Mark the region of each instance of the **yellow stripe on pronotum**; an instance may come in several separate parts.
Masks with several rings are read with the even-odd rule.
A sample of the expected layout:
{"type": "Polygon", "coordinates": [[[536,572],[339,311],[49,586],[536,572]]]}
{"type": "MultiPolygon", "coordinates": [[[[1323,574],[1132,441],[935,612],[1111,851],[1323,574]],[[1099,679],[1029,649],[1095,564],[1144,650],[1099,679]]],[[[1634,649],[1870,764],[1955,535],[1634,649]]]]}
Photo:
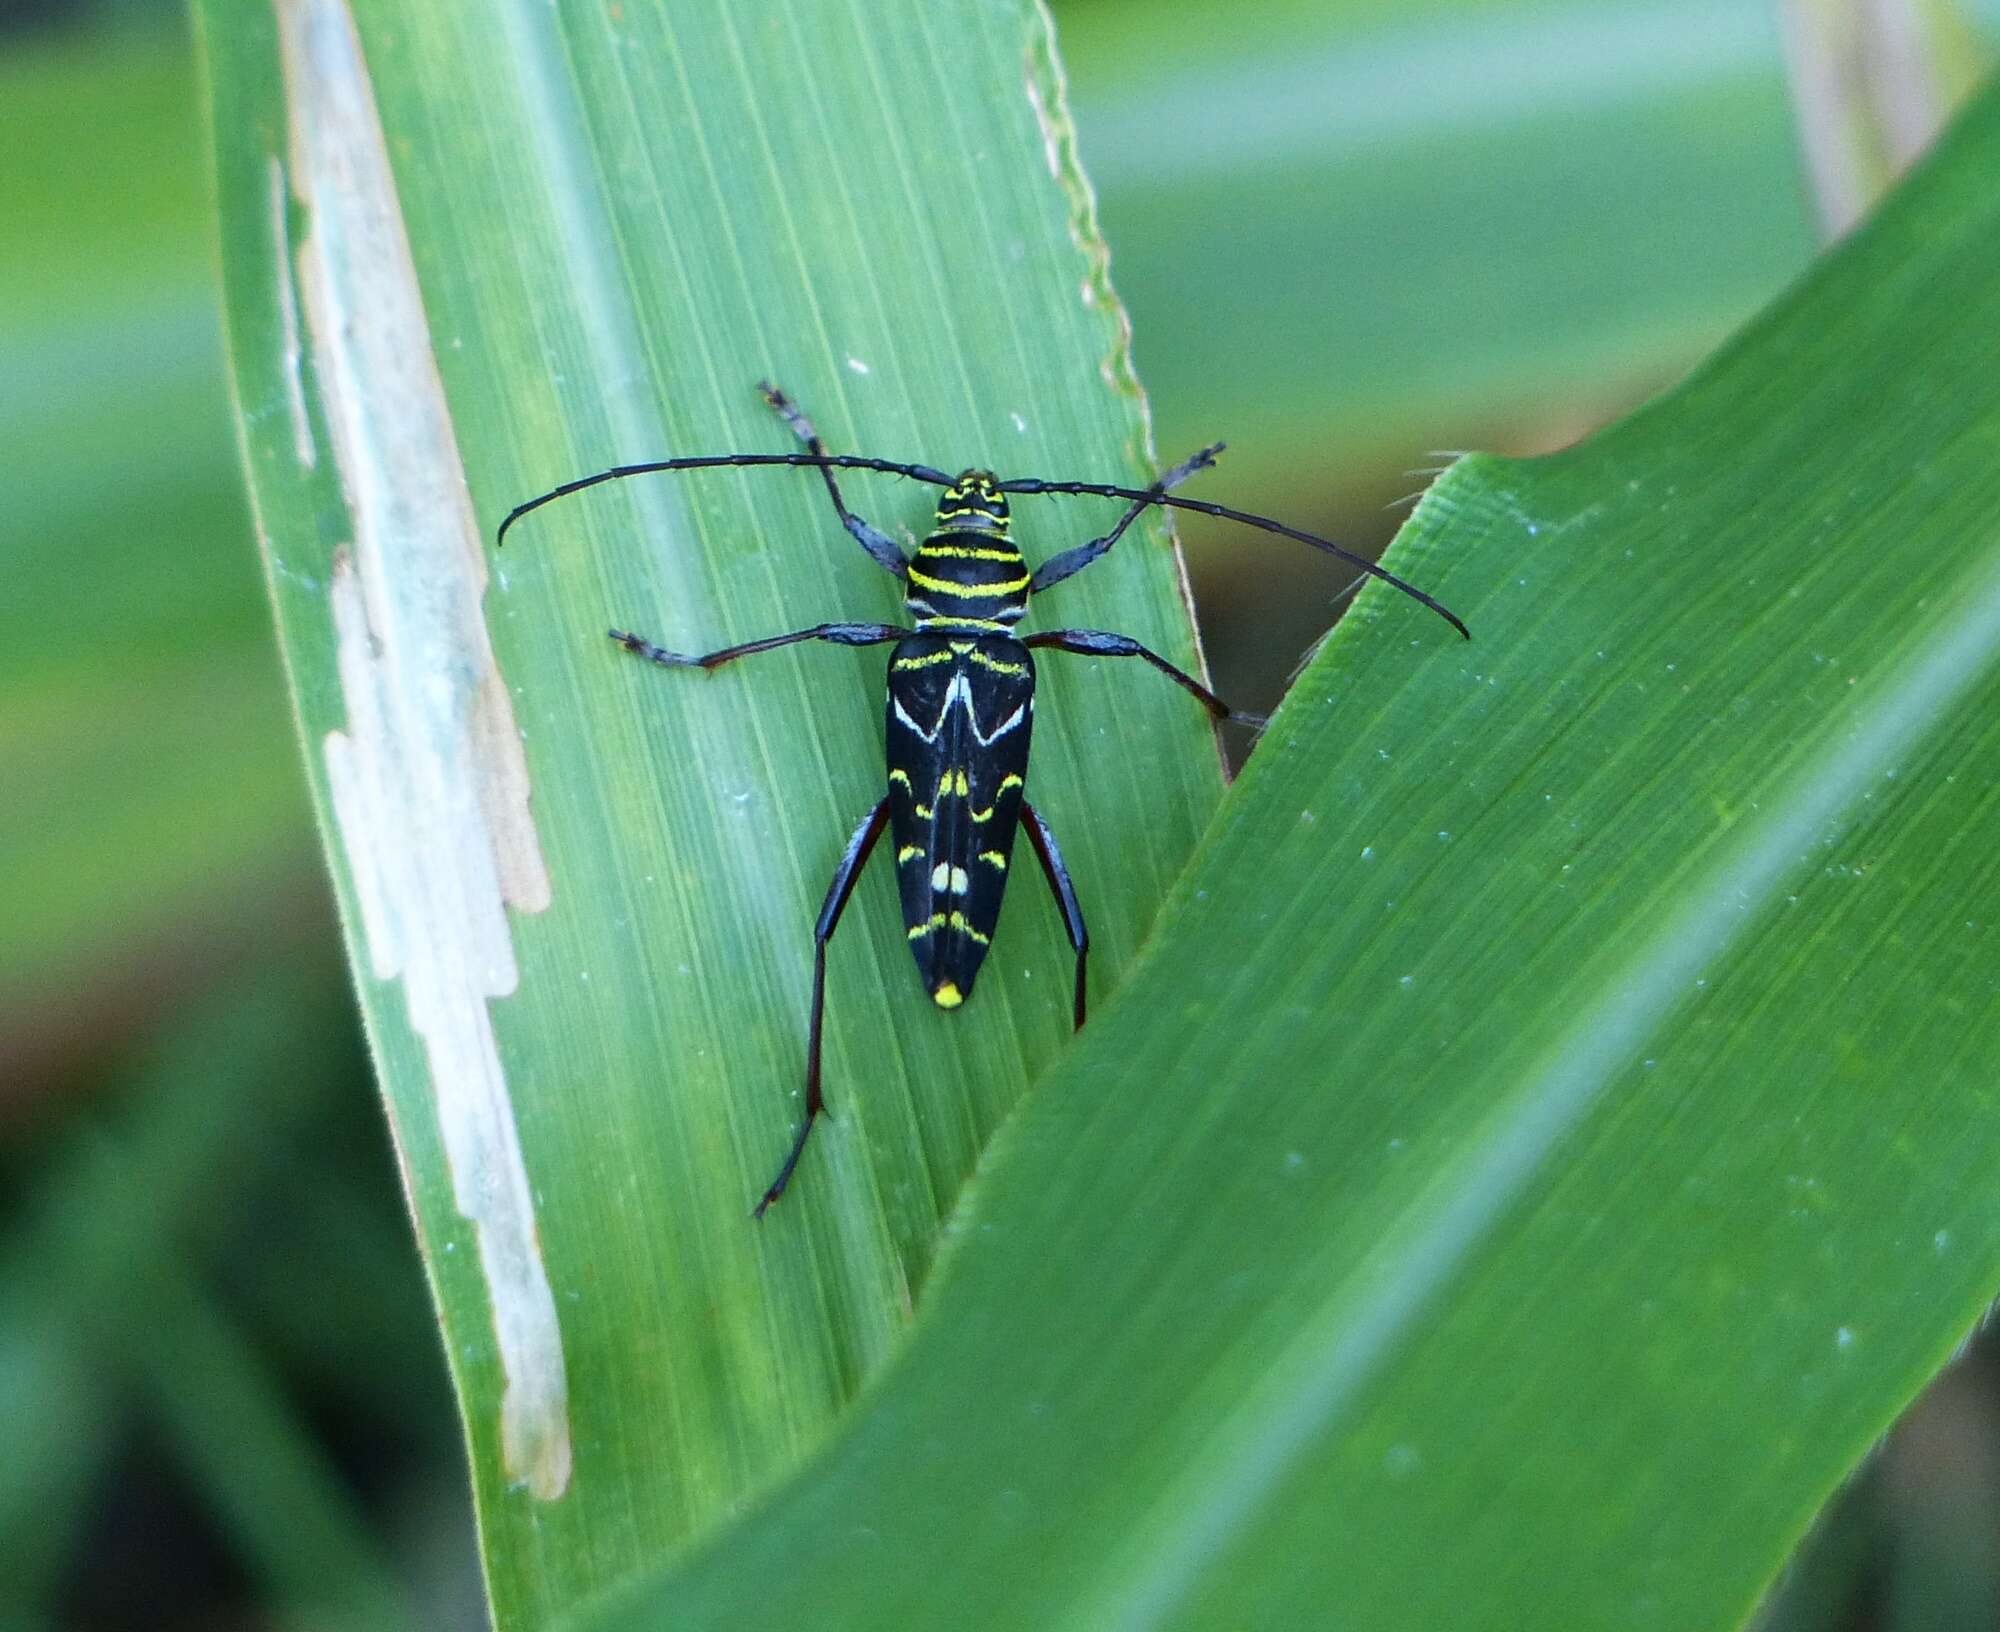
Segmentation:
{"type": "Polygon", "coordinates": [[[941,593],[956,599],[969,600],[998,598],[1025,590],[1030,586],[1031,578],[1025,573],[1016,578],[992,582],[974,581],[959,583],[922,574],[913,567],[908,570],[907,577],[912,584],[931,593],[941,593]]]}

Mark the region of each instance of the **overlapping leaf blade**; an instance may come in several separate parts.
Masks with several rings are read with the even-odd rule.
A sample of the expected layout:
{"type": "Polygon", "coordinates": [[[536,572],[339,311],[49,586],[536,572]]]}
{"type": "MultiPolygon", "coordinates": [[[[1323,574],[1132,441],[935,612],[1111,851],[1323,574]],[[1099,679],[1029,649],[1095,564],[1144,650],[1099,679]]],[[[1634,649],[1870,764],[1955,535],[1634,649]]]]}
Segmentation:
{"type": "Polygon", "coordinates": [[[1395,562],[1465,612],[1479,637],[1467,648],[1373,587],[1297,687],[1218,816],[1132,979],[1005,1131],[909,1345],[832,1451],[753,1518],[586,1623],[617,1626],[1736,1626],[1830,1489],[1964,1334],[2000,1279],[1996,895],[2000,882],[2000,318],[2000,95],[1988,95],[1880,218],[1683,388],[1576,451],[1540,462],[1467,461],[1419,509],[1395,562]]]}

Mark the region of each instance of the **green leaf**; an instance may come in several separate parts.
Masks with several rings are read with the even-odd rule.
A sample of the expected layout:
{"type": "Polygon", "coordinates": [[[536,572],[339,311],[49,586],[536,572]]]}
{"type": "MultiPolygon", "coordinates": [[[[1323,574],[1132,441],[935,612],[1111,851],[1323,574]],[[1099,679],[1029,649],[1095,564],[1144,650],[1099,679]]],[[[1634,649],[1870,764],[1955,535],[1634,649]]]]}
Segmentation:
{"type": "Polygon", "coordinates": [[[264,611],[254,590],[252,546],[231,441],[187,54],[129,40],[11,49],[0,61],[0,147],[38,157],[0,172],[0,445],[6,448],[6,504],[0,507],[0,785],[21,794],[0,805],[0,1003],[11,1043],[31,1056],[73,1031],[105,1038],[141,1011],[185,997],[191,974],[257,914],[272,878],[306,860],[307,827],[264,611]]]}
{"type": "MultiPolygon", "coordinates": [[[[747,1219],[798,1117],[814,915],[845,837],[881,790],[882,654],[807,647],[706,676],[647,669],[604,640],[608,624],[694,651],[833,618],[893,617],[897,588],[842,535],[810,474],[757,471],[621,484],[540,513],[492,556],[492,527],[519,500],[582,471],[671,452],[784,451],[793,445],[752,391],[761,376],[791,388],[836,447],[937,463],[1130,482],[1153,468],[1145,421],[1042,14],[1031,5],[717,6],[466,14],[365,3],[289,0],[269,14],[216,2],[199,7],[212,97],[230,339],[253,498],[314,792],[462,1406],[490,1585],[501,1625],[534,1624],[723,1515],[806,1453],[899,1340],[944,1214],[990,1132],[1068,1036],[1070,957],[1038,888],[1016,890],[974,1004],[948,1017],[922,999],[887,876],[865,879],[831,956],[826,1063],[832,1108],[788,1196],[760,1228],[747,1219]]],[[[1035,787],[1083,887],[1099,991],[1115,985],[1220,794],[1219,760],[1198,710],[1157,676],[1060,658],[1047,663],[1035,787]]],[[[1062,621],[1125,630],[1187,666],[1198,661],[1167,533],[1149,525],[1062,596],[1062,621]]],[[[1018,514],[1035,559],[1089,536],[1115,511],[1053,499],[1018,514]]],[[[934,494],[910,483],[854,479],[855,506],[894,534],[926,529],[934,494]]]]}
{"type": "Polygon", "coordinates": [[[250,1337],[232,1313],[190,1280],[169,1270],[153,1279],[138,1296],[146,1315],[144,1393],[179,1461],[225,1524],[264,1596],[295,1624],[361,1629],[415,1625],[413,1606],[381,1553],[381,1543],[250,1337]]]}
{"type": "Polygon", "coordinates": [[[1586,422],[1685,368],[1807,264],[1815,243],[1801,187],[1780,20],[1771,9],[1721,0],[1400,0],[1265,0],[1190,10],[1167,29],[1146,0],[1100,0],[1063,19],[1082,139],[1167,443],[1225,434],[1243,452],[1250,482],[1311,500],[1344,479],[1410,467],[1424,451],[1502,433],[1517,441],[1586,422]]]}
{"type": "Polygon", "coordinates": [[[313,1446],[286,1417],[273,1378],[246,1354],[228,1313],[209,1293],[218,1239],[241,1224],[301,1121],[343,1084],[349,1016],[334,984],[292,961],[201,993],[154,1037],[111,1104],[76,1117],[24,1171],[13,1227],[0,1244],[0,1302],[13,1314],[0,1353],[0,1419],[7,1427],[0,1480],[0,1534],[7,1538],[0,1581],[0,1619],[47,1612],[89,1529],[90,1505],[130,1424],[131,1393],[148,1389],[175,1440],[189,1488],[220,1512],[227,1538],[275,1576],[314,1585],[319,1605],[381,1609],[392,1596],[344,1494],[320,1474],[313,1446]],[[286,1528],[238,1521],[274,1511],[240,1488],[261,1478],[286,1490],[286,1528]],[[180,1344],[199,1341],[206,1359],[190,1366],[180,1344]],[[202,1423],[228,1427],[204,1443],[202,1423]]]}
{"type": "MultiPolygon", "coordinates": [[[[1176,10],[1167,28],[1156,0],[1087,0],[1059,12],[1081,137],[1165,448],[1229,437],[1237,491],[1297,510],[1343,490],[1371,506],[1416,484],[1373,489],[1438,447],[1553,445],[1682,372],[1804,269],[1816,247],[1787,36],[1807,12],[1710,0],[1264,0],[1176,10]]],[[[1830,0],[1882,36],[1904,26],[1920,49],[1907,56],[1855,50],[1845,60],[1880,91],[1910,83],[1918,110],[1955,105],[2000,58],[2000,6],[1928,0],[1883,13],[1858,0],[1830,0]]],[[[1191,531],[1204,616],[1223,596],[1227,540],[1212,549],[1191,531]]],[[[1899,105],[1902,143],[1930,126],[1899,105]]]]}
{"type": "Polygon", "coordinates": [[[1225,802],[1129,980],[1006,1129],[961,1214],[910,1341],[826,1453],[750,1518],[586,1619],[588,1626],[1737,1626],[1826,1496],[1966,1333],[2000,1282],[1995,901],[2000,882],[2000,373],[1991,364],[2000,321],[2000,93],[1989,93],[1873,223],[1686,385],[1590,443],[1541,461],[1466,460],[1419,507],[1393,562],[1468,617],[1472,646],[1373,585],[1296,687],[1225,802]]]}

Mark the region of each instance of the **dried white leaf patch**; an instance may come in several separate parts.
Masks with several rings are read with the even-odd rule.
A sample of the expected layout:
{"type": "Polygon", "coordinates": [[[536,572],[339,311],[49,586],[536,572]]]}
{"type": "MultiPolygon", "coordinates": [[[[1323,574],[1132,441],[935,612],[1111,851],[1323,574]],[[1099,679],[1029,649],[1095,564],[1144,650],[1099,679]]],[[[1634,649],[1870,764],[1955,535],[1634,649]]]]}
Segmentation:
{"type": "Polygon", "coordinates": [[[330,594],[347,728],[329,733],[323,746],[339,838],[356,891],[372,974],[403,983],[409,1022],[423,1044],[456,1206],[473,1227],[505,1380],[499,1436],[507,1475],[547,1501],[568,1489],[572,1456],[565,1367],[556,1307],[538,1242],[531,1186],[488,1006],[518,984],[507,908],[539,912],[550,901],[518,731],[481,615],[487,573],[368,76],[352,21],[342,0],[277,0],[291,115],[291,175],[308,223],[296,249],[306,342],[353,528],[352,545],[337,552],[330,594]]]}

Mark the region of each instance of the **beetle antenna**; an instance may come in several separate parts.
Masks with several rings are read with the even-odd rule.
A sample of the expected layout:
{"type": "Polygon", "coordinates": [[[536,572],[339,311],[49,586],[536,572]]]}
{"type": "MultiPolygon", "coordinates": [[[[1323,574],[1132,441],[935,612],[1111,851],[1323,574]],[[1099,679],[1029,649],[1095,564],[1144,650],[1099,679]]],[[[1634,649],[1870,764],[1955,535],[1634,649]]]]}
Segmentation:
{"type": "Polygon", "coordinates": [[[501,522],[495,534],[496,546],[502,544],[509,529],[527,514],[561,498],[611,481],[648,474],[708,468],[778,466],[869,470],[908,478],[943,487],[951,486],[953,478],[933,468],[855,455],[787,453],[779,454],[740,454],[686,457],[618,466],[567,482],[515,506],[501,522]]]}
{"type": "Polygon", "coordinates": [[[1201,500],[1186,498],[1157,490],[1143,490],[1107,484],[1022,478],[998,483],[1002,493],[1029,494],[1069,494],[1109,497],[1191,511],[1247,525],[1313,546],[1355,566],[1368,576],[1380,579],[1440,615],[1468,640],[1472,637],[1466,624],[1438,600],[1396,575],[1336,543],[1269,518],[1201,500]]]}

